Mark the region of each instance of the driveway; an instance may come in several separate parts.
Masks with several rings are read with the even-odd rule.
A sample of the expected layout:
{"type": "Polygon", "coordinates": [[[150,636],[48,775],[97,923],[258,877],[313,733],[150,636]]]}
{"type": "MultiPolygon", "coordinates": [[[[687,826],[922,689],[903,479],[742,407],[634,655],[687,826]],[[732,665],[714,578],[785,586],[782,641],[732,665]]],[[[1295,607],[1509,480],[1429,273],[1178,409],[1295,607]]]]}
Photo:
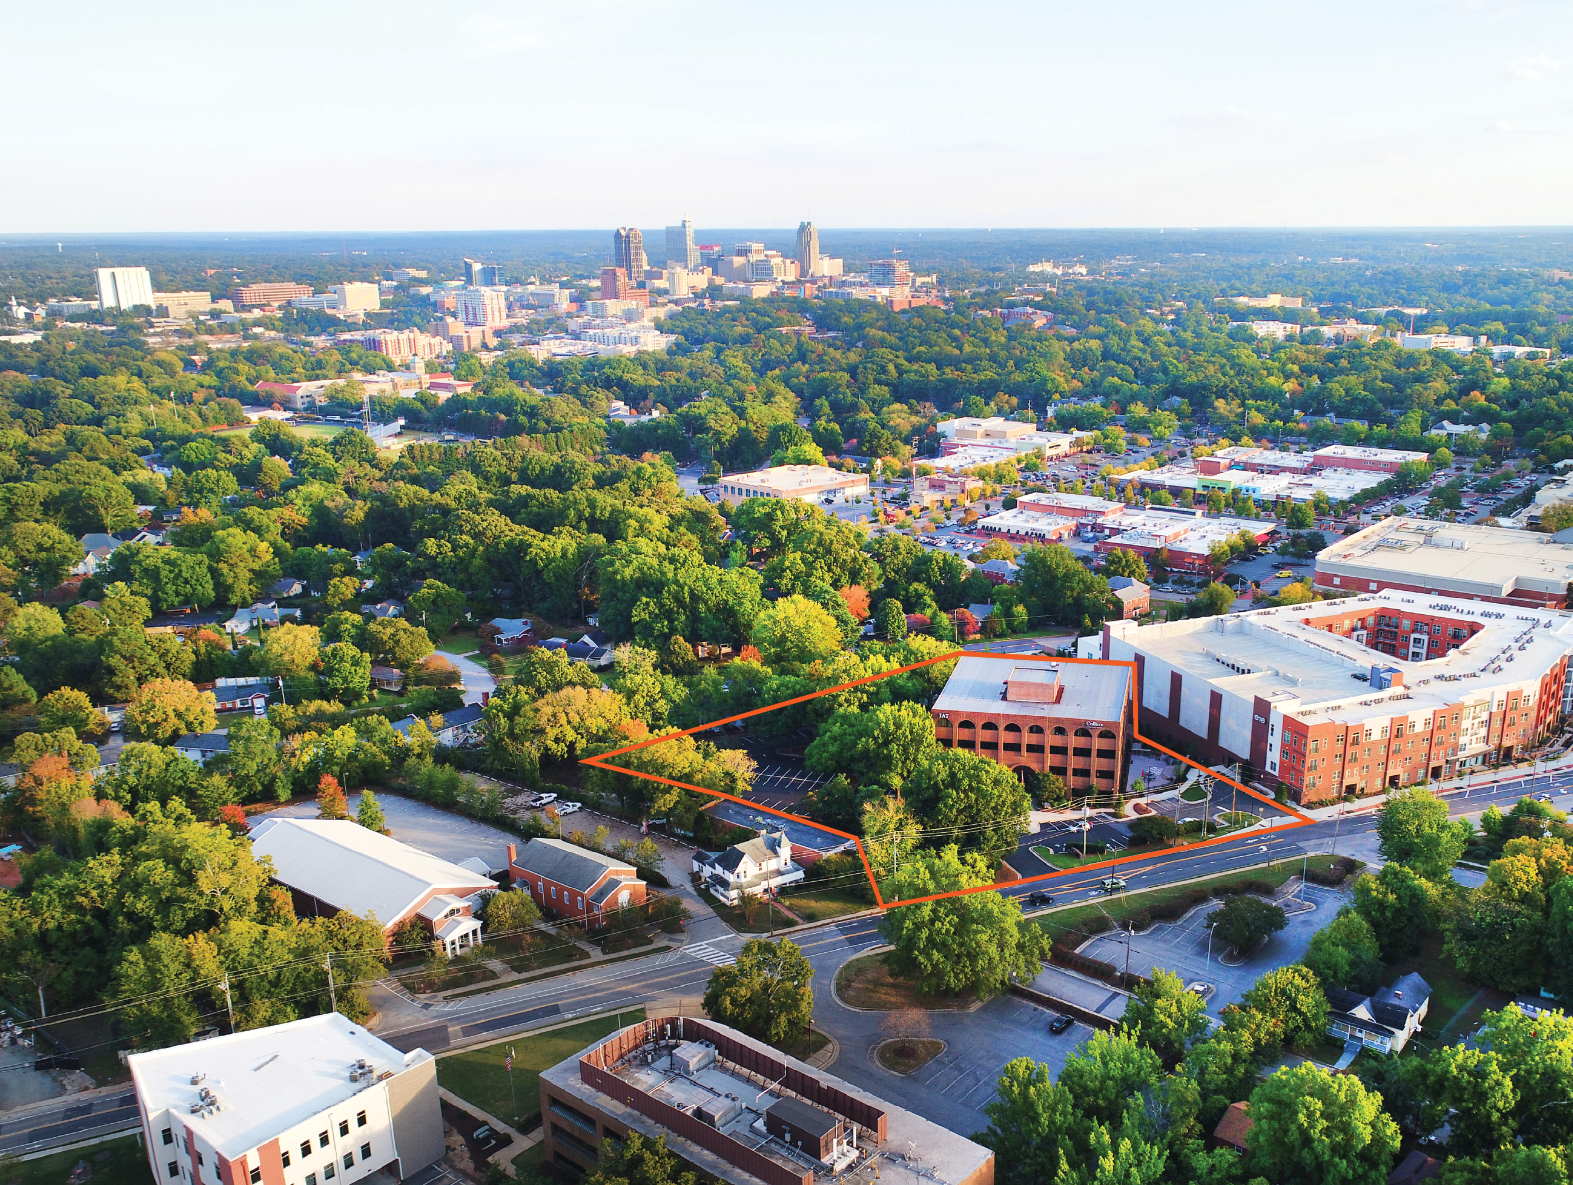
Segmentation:
{"type": "Polygon", "coordinates": [[[488,695],[496,690],[496,681],[484,666],[470,658],[442,651],[444,657],[451,661],[461,675],[465,705],[482,703],[484,692],[488,695]]]}

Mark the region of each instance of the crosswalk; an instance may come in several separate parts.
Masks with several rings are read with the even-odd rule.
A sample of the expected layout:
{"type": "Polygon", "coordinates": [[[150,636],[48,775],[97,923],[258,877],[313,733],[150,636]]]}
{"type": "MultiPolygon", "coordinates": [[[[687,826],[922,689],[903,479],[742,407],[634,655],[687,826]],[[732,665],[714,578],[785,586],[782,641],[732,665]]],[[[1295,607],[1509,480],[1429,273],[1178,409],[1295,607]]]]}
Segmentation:
{"type": "Polygon", "coordinates": [[[734,956],[705,943],[691,943],[683,948],[684,953],[719,967],[729,966],[737,962],[734,956]]]}

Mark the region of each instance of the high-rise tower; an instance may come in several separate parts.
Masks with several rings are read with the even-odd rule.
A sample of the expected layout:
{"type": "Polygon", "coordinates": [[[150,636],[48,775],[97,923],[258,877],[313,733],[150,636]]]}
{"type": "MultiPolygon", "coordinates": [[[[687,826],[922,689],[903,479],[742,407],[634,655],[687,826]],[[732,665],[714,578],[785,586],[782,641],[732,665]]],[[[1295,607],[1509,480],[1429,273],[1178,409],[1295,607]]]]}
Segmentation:
{"type": "Polygon", "coordinates": [[[800,268],[799,275],[806,279],[817,274],[820,253],[817,229],[810,220],[800,223],[797,233],[797,244],[796,255],[800,268]]]}
{"type": "Polygon", "coordinates": [[[644,262],[645,258],[641,231],[636,227],[619,227],[614,231],[612,266],[624,269],[630,283],[640,286],[644,281],[644,262]]]}
{"type": "Polygon", "coordinates": [[[694,229],[691,220],[685,218],[680,224],[666,226],[666,265],[695,271],[700,265],[699,251],[695,243],[694,229]]]}

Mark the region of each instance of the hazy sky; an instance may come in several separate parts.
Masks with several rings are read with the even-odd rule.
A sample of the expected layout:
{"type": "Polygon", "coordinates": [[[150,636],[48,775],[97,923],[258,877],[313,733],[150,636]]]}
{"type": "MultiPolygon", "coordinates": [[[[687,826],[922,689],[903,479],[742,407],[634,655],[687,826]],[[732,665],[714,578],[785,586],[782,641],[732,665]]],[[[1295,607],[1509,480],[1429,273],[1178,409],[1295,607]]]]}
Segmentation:
{"type": "Polygon", "coordinates": [[[6,181],[0,191],[0,231],[412,230],[662,225],[686,214],[709,226],[987,226],[1505,225],[1573,223],[1573,6],[1568,3],[1056,3],[686,2],[496,3],[34,4],[6,0],[6,181]]]}

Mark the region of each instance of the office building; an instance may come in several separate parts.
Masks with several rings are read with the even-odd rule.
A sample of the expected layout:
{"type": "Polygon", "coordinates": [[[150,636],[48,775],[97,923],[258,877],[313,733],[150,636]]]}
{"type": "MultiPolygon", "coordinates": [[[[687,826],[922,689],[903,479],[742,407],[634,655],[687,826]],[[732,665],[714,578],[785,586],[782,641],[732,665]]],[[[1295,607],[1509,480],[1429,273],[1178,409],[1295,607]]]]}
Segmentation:
{"type": "MultiPolygon", "coordinates": [[[[154,307],[156,315],[168,318],[191,318],[210,311],[215,307],[211,292],[195,291],[183,291],[181,292],[157,292],[153,294],[154,307]]],[[[226,300],[224,303],[232,312],[232,308],[226,300]]]]}
{"type": "Polygon", "coordinates": [[[1314,585],[1332,592],[1374,592],[1389,589],[1426,595],[1437,594],[1528,608],[1565,608],[1573,575],[1573,545],[1541,532],[1390,517],[1333,542],[1317,556],[1314,585]]]}
{"type": "Polygon", "coordinates": [[[444,338],[427,334],[417,330],[402,330],[378,329],[362,333],[339,336],[341,341],[352,341],[371,351],[385,355],[395,366],[401,366],[413,359],[430,360],[448,352],[449,346],[444,338]]]}
{"type": "Polygon", "coordinates": [[[1506,611],[1458,597],[1413,595],[1392,588],[1351,598],[1144,626],[1124,621],[1106,623],[1101,637],[1082,639],[1080,654],[1136,662],[1140,731],[1206,763],[1247,762],[1246,776],[1281,783],[1304,805],[1456,776],[1494,761],[1510,760],[1557,732],[1567,708],[1567,657],[1573,650],[1573,615],[1558,610],[1506,611]]]}
{"type": "Polygon", "coordinates": [[[685,218],[682,223],[665,227],[666,241],[666,267],[692,271],[697,270],[700,265],[699,249],[695,243],[693,224],[690,220],[685,218]]]}
{"type": "Polygon", "coordinates": [[[404,282],[414,279],[427,279],[429,272],[424,269],[403,268],[405,269],[390,269],[386,274],[386,278],[397,283],[404,282]]]}
{"type": "Polygon", "coordinates": [[[1311,454],[1313,461],[1324,469],[1349,469],[1380,473],[1388,475],[1396,474],[1403,463],[1423,463],[1429,459],[1429,454],[1420,451],[1385,449],[1343,445],[1328,445],[1311,454]]]}
{"type": "Polygon", "coordinates": [[[1129,666],[1082,662],[1048,663],[978,657],[960,659],[931,711],[939,743],[1003,764],[1023,778],[1027,772],[1049,772],[1061,777],[1073,795],[1108,794],[1123,786],[1129,739],[1134,721],[1134,703],[1129,666]]]}
{"type": "Polygon", "coordinates": [[[796,259],[798,263],[800,277],[810,277],[819,275],[820,248],[817,229],[811,221],[801,222],[797,231],[796,250],[796,259]]]}
{"type": "Polygon", "coordinates": [[[107,267],[96,270],[99,305],[100,310],[118,309],[129,310],[138,306],[147,306],[150,310],[154,304],[153,292],[149,272],[145,267],[107,267]]]}
{"type": "Polygon", "coordinates": [[[1475,339],[1467,335],[1444,333],[1433,333],[1429,334],[1399,334],[1399,344],[1402,348],[1419,350],[1442,349],[1457,353],[1467,354],[1473,351],[1477,343],[1475,339]]]}
{"type": "Polygon", "coordinates": [[[270,282],[242,285],[232,288],[228,295],[236,308],[281,305],[295,299],[309,297],[313,294],[312,286],[291,282],[270,282]]]}
{"type": "Polygon", "coordinates": [[[723,476],[719,488],[720,495],[734,506],[749,498],[788,498],[806,502],[844,503],[869,494],[869,481],[866,474],[844,472],[819,465],[781,465],[758,471],[723,476]]]}
{"type": "Polygon", "coordinates": [[[335,1012],[324,1015],[128,1056],[148,1163],[156,1182],[180,1181],[186,1185],[349,1185],[385,1171],[403,1180],[439,1160],[446,1152],[434,1057],[424,1049],[402,1052],[335,1012]]]}
{"type": "Polygon", "coordinates": [[[498,887],[488,876],[437,857],[346,820],[266,818],[250,831],[254,857],[272,859],[275,881],[289,890],[298,917],[335,916],[341,912],[376,918],[387,936],[411,918],[452,956],[479,944],[482,926],[470,899],[498,887]]]}
{"type": "Polygon", "coordinates": [[[629,301],[631,292],[635,290],[626,270],[618,265],[601,268],[601,300],[606,301],[629,301]]]}
{"type": "Polygon", "coordinates": [[[645,256],[641,231],[635,227],[620,228],[614,230],[613,239],[612,266],[623,270],[630,284],[636,287],[643,283],[645,268],[645,256]]]}
{"type": "Polygon", "coordinates": [[[59,318],[67,318],[78,315],[83,315],[98,310],[101,306],[95,301],[83,299],[66,298],[49,300],[45,306],[45,314],[50,317],[59,318]]]}
{"type": "Polygon", "coordinates": [[[374,311],[380,307],[380,290],[376,283],[352,282],[330,286],[330,291],[337,299],[336,307],[339,311],[350,313],[374,311]]]}
{"type": "Polygon", "coordinates": [[[471,326],[505,326],[508,322],[507,296],[502,290],[473,288],[460,291],[456,296],[455,311],[459,319],[465,324],[471,326]]]}
{"type": "Polygon", "coordinates": [[[482,263],[465,257],[463,261],[464,280],[467,285],[478,287],[495,287],[502,285],[502,270],[499,265],[482,263]]]}
{"type": "Polygon", "coordinates": [[[911,288],[912,274],[909,262],[901,259],[873,260],[869,266],[869,283],[877,287],[900,288],[911,288]]]}
{"type": "Polygon", "coordinates": [[[994,1185],[994,1152],[819,1069],[811,1067],[729,1027],[690,1016],[656,1016],[623,1029],[540,1074],[539,1087],[546,1162],[575,1177],[596,1167],[601,1140],[625,1141],[631,1132],[652,1140],[664,1137],[668,1150],[706,1179],[733,1185],[807,1185],[834,1180],[879,1181],[881,1185],[994,1185]]]}
{"type": "Polygon", "coordinates": [[[1213,557],[1214,549],[1245,533],[1253,537],[1259,546],[1267,543],[1278,531],[1277,522],[1228,516],[1206,517],[1201,510],[1151,507],[1144,510],[1130,509],[1104,528],[1117,531],[1093,545],[1095,554],[1102,556],[1116,549],[1133,551],[1152,567],[1155,555],[1164,551],[1167,567],[1174,571],[1209,574],[1219,567],[1213,557]]]}

